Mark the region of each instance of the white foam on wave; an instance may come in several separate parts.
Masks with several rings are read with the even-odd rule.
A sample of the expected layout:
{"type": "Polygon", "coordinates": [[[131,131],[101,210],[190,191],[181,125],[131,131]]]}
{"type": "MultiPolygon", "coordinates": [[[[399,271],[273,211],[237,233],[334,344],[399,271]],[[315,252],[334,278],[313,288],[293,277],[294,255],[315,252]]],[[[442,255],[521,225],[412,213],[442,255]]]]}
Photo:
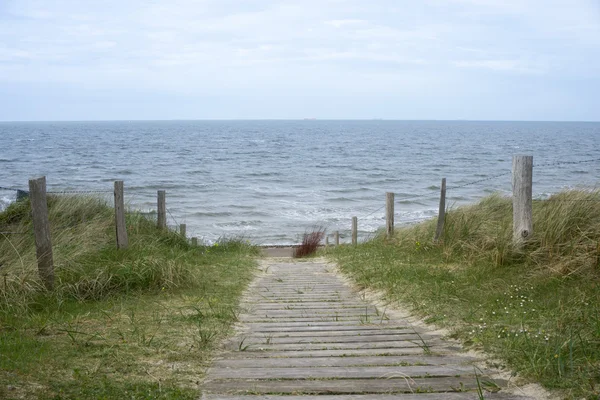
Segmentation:
{"type": "Polygon", "coordinates": [[[4,211],[11,203],[15,201],[15,199],[14,198],[10,199],[12,198],[6,196],[2,196],[1,198],[0,196],[0,212],[4,211]]]}

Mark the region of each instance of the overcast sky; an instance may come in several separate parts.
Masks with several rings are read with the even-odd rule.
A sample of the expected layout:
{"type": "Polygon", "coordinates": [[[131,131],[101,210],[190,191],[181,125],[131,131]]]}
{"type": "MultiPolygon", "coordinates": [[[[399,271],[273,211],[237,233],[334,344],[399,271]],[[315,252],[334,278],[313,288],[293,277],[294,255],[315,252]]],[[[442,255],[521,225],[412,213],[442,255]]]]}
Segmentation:
{"type": "Polygon", "coordinates": [[[214,119],[245,118],[341,118],[523,120],[600,120],[600,0],[167,0],[0,0],[0,120],[214,119]]]}

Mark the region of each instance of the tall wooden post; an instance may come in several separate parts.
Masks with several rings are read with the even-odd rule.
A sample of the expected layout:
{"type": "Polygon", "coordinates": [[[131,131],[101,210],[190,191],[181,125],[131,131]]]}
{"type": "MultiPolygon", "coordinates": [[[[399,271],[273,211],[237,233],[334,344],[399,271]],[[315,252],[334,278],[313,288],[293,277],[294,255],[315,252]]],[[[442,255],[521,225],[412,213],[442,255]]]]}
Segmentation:
{"type": "Polygon", "coordinates": [[[180,235],[185,238],[186,238],[186,224],[180,224],[180,235]]]}
{"type": "Polygon", "coordinates": [[[356,245],[357,243],[357,217],[355,216],[353,217],[352,218],[352,245],[356,245]]]}
{"type": "Polygon", "coordinates": [[[167,227],[166,218],[166,194],[165,190],[158,190],[157,205],[157,225],[159,229],[164,229],[167,227]]]}
{"type": "Polygon", "coordinates": [[[335,231],[334,233],[334,237],[335,245],[338,246],[340,245],[339,231],[335,231]]]}
{"type": "Polygon", "coordinates": [[[533,162],[533,156],[513,155],[512,174],[513,204],[513,242],[516,246],[520,246],[532,236],[533,232],[532,209],[532,184],[533,162]]]}
{"type": "Polygon", "coordinates": [[[329,237],[327,236],[325,236],[325,247],[328,248],[329,246],[329,237]]]}
{"type": "Polygon", "coordinates": [[[128,237],[126,227],[125,213],[124,198],[124,181],[114,181],[114,197],[115,217],[116,237],[117,249],[126,249],[128,246],[128,237]]]}
{"type": "Polygon", "coordinates": [[[386,195],[386,235],[388,239],[393,238],[394,228],[394,193],[388,192],[386,195]]]}
{"type": "Polygon", "coordinates": [[[441,184],[439,207],[437,226],[435,236],[433,241],[438,243],[443,233],[445,221],[445,211],[446,189],[446,178],[443,178],[441,184]]]}
{"type": "Polygon", "coordinates": [[[54,287],[54,271],[53,258],[47,202],[46,189],[46,176],[40,178],[29,180],[29,185],[34,232],[39,275],[46,288],[51,291],[54,287]]]}

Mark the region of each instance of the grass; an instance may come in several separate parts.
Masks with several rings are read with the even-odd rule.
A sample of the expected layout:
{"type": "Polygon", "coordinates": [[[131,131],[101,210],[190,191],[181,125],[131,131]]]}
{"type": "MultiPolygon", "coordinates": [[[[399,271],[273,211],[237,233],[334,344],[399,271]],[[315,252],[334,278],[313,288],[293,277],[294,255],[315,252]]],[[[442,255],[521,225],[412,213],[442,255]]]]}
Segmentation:
{"type": "Polygon", "coordinates": [[[79,399],[190,399],[198,397],[199,384],[216,343],[229,333],[231,324],[237,319],[238,298],[252,277],[258,250],[239,240],[224,240],[212,246],[192,246],[178,234],[167,230],[159,231],[153,222],[136,213],[126,215],[130,246],[126,251],[116,251],[113,210],[95,198],[61,196],[48,199],[55,262],[56,288],[51,292],[46,291],[38,278],[28,201],[13,204],[0,215],[0,231],[21,232],[25,234],[0,236],[0,398],[79,399]]]}
{"type": "Polygon", "coordinates": [[[600,191],[565,191],[542,201],[534,201],[534,235],[523,250],[512,247],[512,200],[495,195],[484,199],[476,205],[451,210],[446,217],[443,242],[433,244],[436,221],[432,220],[397,230],[394,237],[388,241],[383,234],[364,244],[330,249],[328,253],[360,286],[382,291],[391,300],[409,305],[427,321],[450,329],[453,336],[470,346],[487,351],[503,361],[505,365],[527,380],[540,382],[546,388],[555,390],[568,399],[597,398],[600,393],[600,191]]]}
{"type": "Polygon", "coordinates": [[[310,256],[315,254],[318,250],[319,246],[325,235],[325,229],[321,228],[315,228],[310,232],[308,232],[303,235],[303,241],[298,247],[294,248],[293,255],[294,258],[301,258],[310,256]]]}

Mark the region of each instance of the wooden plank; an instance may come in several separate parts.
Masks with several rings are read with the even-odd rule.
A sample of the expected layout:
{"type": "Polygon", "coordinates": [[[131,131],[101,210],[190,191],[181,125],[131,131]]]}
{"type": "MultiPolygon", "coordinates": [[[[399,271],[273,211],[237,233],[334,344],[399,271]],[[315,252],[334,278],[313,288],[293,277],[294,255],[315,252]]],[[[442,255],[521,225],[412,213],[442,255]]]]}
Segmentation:
{"type": "Polygon", "coordinates": [[[187,236],[187,225],[182,223],[181,225],[180,223],[180,235],[184,238],[188,237],[187,236]]]}
{"type": "Polygon", "coordinates": [[[380,356],[346,357],[314,357],[292,358],[275,358],[263,360],[257,360],[256,358],[244,359],[226,359],[216,360],[213,364],[214,367],[227,368],[262,368],[267,362],[270,367],[290,368],[293,367],[336,367],[359,366],[406,365],[444,365],[448,364],[461,365],[475,361],[476,359],[471,357],[449,356],[417,356],[406,355],[404,356],[380,356]]]}
{"type": "Polygon", "coordinates": [[[394,193],[388,192],[386,195],[386,237],[389,239],[393,237],[394,231],[394,193]]]}
{"type": "Polygon", "coordinates": [[[29,180],[30,195],[33,225],[39,276],[47,290],[53,290],[54,286],[54,271],[53,256],[47,200],[46,191],[46,176],[29,180]]]}
{"type": "Polygon", "coordinates": [[[357,228],[358,230],[357,217],[355,216],[353,217],[352,218],[352,245],[356,245],[357,243],[357,228]]]}
{"type": "MultiPolygon", "coordinates": [[[[424,350],[419,347],[407,347],[403,348],[377,349],[370,348],[364,349],[349,349],[327,350],[320,350],[274,351],[237,351],[224,354],[224,356],[230,359],[241,358],[302,358],[325,357],[350,357],[373,356],[388,356],[421,355],[425,354],[424,350]]],[[[443,355],[448,354],[448,349],[456,353],[457,349],[447,348],[435,348],[430,350],[436,355],[443,355]]]]}
{"type": "Polygon", "coordinates": [[[125,216],[124,195],[124,181],[114,181],[114,200],[115,216],[116,238],[117,249],[126,249],[128,246],[128,237],[127,233],[125,216]]]}
{"type": "Polygon", "coordinates": [[[319,331],[318,332],[312,331],[302,331],[280,332],[270,332],[268,335],[264,332],[257,332],[249,331],[244,337],[263,337],[267,336],[275,338],[282,337],[292,338],[307,337],[312,337],[319,336],[317,337],[348,336],[362,336],[367,337],[385,335],[393,335],[397,337],[403,335],[412,335],[416,332],[412,329],[382,329],[360,330],[341,330],[331,329],[333,330],[319,331]]]}
{"type": "Polygon", "coordinates": [[[335,245],[338,246],[340,245],[340,238],[339,231],[335,231],[334,233],[335,245]]]}
{"type": "Polygon", "coordinates": [[[363,324],[352,321],[342,321],[338,322],[328,321],[317,321],[315,322],[282,322],[277,324],[273,323],[250,323],[244,324],[251,329],[256,330],[269,329],[283,331],[313,331],[324,330],[326,331],[334,329],[340,330],[344,329],[357,330],[368,329],[368,330],[379,327],[389,327],[390,329],[397,328],[406,328],[411,326],[407,323],[402,324],[394,320],[392,324],[385,321],[373,323],[365,323],[363,324]]]}
{"type": "Polygon", "coordinates": [[[165,190],[158,190],[157,197],[157,225],[159,229],[166,229],[167,225],[166,218],[166,194],[165,190]]]}
{"type": "Polygon", "coordinates": [[[434,242],[438,243],[443,234],[445,221],[445,214],[446,208],[445,210],[446,190],[446,178],[443,178],[441,184],[440,196],[438,216],[436,231],[434,238],[434,242]]]}
{"type": "MultiPolygon", "coordinates": [[[[297,394],[292,398],[288,395],[234,395],[212,394],[203,394],[202,399],[205,400],[288,400],[292,399],[305,400],[441,400],[476,400],[481,398],[475,392],[452,392],[441,395],[438,393],[420,393],[382,394],[378,394],[376,398],[371,394],[363,395],[349,394],[351,395],[307,395],[297,394]]],[[[484,392],[484,398],[487,400],[535,400],[529,397],[525,397],[503,392],[493,393],[484,392]]]]}
{"type": "Polygon", "coordinates": [[[533,156],[513,155],[512,176],[513,202],[513,243],[517,246],[522,246],[526,241],[530,239],[533,233],[532,208],[532,183],[533,161],[533,156]]]}
{"type": "MultiPolygon", "coordinates": [[[[344,350],[367,349],[373,350],[378,349],[389,349],[412,348],[416,347],[420,348],[424,346],[418,341],[410,341],[395,340],[391,341],[386,341],[365,343],[361,342],[351,343],[340,342],[318,343],[292,343],[276,344],[256,343],[249,346],[246,352],[255,351],[300,351],[323,350],[344,350]]],[[[440,341],[429,341],[426,347],[431,348],[441,345],[440,341]]],[[[234,347],[230,345],[224,348],[235,349],[239,343],[236,343],[234,347]]],[[[244,345],[248,344],[244,340],[244,345]]]]}
{"type": "Polygon", "coordinates": [[[211,379],[329,379],[333,378],[344,379],[385,379],[391,376],[400,376],[408,378],[429,377],[447,377],[472,376],[474,372],[473,366],[455,366],[451,365],[433,366],[371,366],[349,367],[299,367],[279,368],[275,367],[247,368],[238,367],[234,368],[211,368],[208,373],[211,379]]]}
{"type": "MultiPolygon", "coordinates": [[[[440,337],[425,334],[421,335],[415,334],[391,335],[378,335],[356,336],[349,335],[331,336],[314,336],[310,337],[306,336],[296,337],[275,337],[264,335],[244,336],[244,345],[260,345],[268,342],[269,345],[288,344],[313,344],[336,343],[371,343],[397,341],[408,341],[419,342],[421,338],[426,341],[439,338],[440,337]]],[[[237,342],[237,337],[233,340],[237,342]]]]}
{"type": "Polygon", "coordinates": [[[397,375],[393,375],[383,379],[356,379],[304,380],[233,380],[227,379],[210,381],[206,383],[204,389],[209,392],[224,392],[229,394],[256,393],[304,393],[308,394],[347,393],[357,394],[382,393],[447,392],[473,390],[478,386],[474,377],[452,378],[448,377],[428,378],[407,378],[397,375]]]}

